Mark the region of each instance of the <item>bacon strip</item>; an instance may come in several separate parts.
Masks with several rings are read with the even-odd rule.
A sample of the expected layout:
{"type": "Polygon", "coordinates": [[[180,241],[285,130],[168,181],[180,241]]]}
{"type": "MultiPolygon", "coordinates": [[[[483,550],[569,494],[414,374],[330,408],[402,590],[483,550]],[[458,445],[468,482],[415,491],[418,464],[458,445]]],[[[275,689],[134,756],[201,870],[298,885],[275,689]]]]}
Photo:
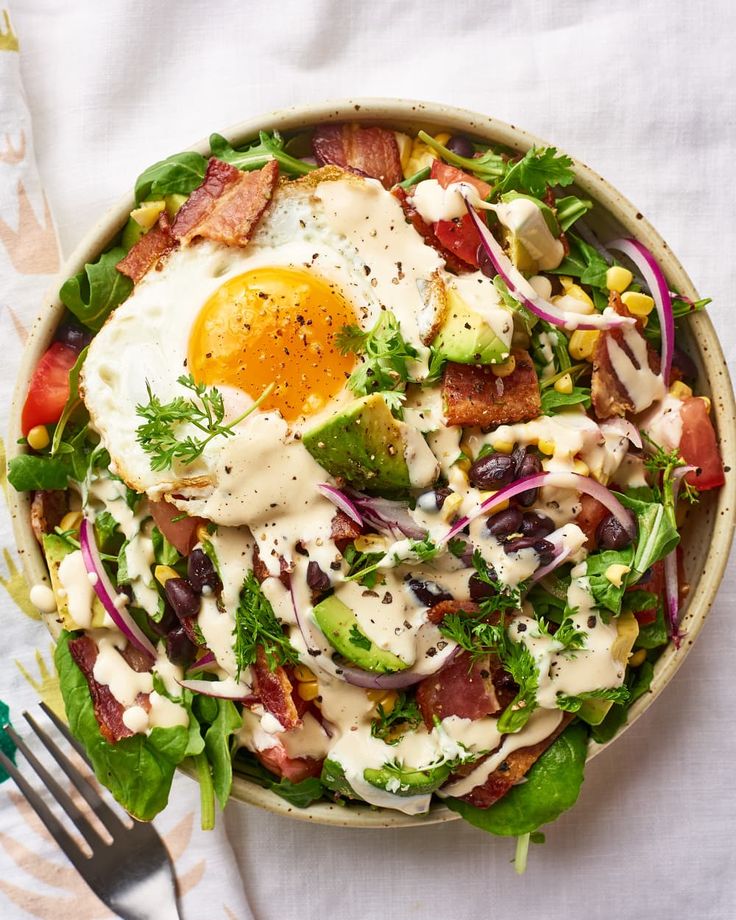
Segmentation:
{"type": "Polygon", "coordinates": [[[172,229],[167,214],[163,210],[155,226],[141,237],[128,253],[116,266],[118,271],[132,279],[134,283],[138,283],[152,267],[159,268],[161,260],[177,247],[178,243],[172,234],[172,229]]]}
{"type": "Polygon", "coordinates": [[[362,534],[362,528],[342,511],[338,510],[332,520],[331,529],[331,539],[336,545],[340,552],[344,552],[346,546],[362,534]]]}
{"type": "Polygon", "coordinates": [[[434,605],[428,610],[427,617],[429,621],[435,624],[441,623],[445,616],[453,614],[464,614],[472,616],[477,614],[480,610],[480,606],[471,600],[443,600],[434,605]]]}
{"type": "Polygon", "coordinates": [[[426,678],[417,685],[416,700],[428,730],[432,729],[436,717],[441,720],[452,715],[472,719],[477,719],[500,712],[503,708],[497,695],[492,675],[500,666],[497,659],[487,656],[471,664],[471,656],[465,652],[457,656],[437,673],[426,678]]]}
{"type": "MultiPolygon", "coordinates": [[[[75,662],[85,676],[92,698],[95,716],[99,724],[101,732],[106,741],[114,743],[123,738],[130,737],[134,734],[123,722],[124,707],[113,695],[108,686],[99,683],[93,676],[93,670],[99,652],[94,641],[87,635],[69,641],[69,650],[75,662]]],[[[140,693],[136,703],[148,709],[148,696],[140,693]]]]}
{"type": "Polygon", "coordinates": [[[44,534],[52,533],[55,527],[59,525],[67,510],[67,492],[59,490],[40,490],[35,492],[31,504],[30,512],[31,516],[31,526],[36,539],[41,543],[44,534]]]}
{"type": "Polygon", "coordinates": [[[506,377],[496,377],[489,365],[482,366],[448,363],[444,372],[442,390],[448,425],[467,427],[488,427],[530,420],[538,417],[541,411],[541,399],[536,371],[528,353],[522,350],[513,350],[516,365],[514,371],[506,377]]]}
{"type": "Polygon", "coordinates": [[[427,224],[413,206],[407,194],[406,190],[400,187],[392,189],[392,193],[400,203],[407,221],[411,223],[415,230],[422,236],[426,243],[439,252],[444,258],[447,268],[459,275],[473,269],[452,252],[444,247],[431,226],[427,224]]]}
{"type": "Polygon", "coordinates": [[[210,158],[203,183],[191,195],[178,212],[172,228],[173,236],[185,245],[197,238],[205,238],[229,245],[244,246],[248,243],[257,224],[267,207],[277,183],[279,170],[277,161],[270,161],[260,171],[244,172],[216,158],[210,158]]]}
{"type": "Polygon", "coordinates": [[[378,127],[362,128],[356,124],[323,124],[316,128],[312,142],[314,155],[319,165],[333,165],[358,174],[380,180],[387,190],[403,180],[399,150],[393,131],[378,127]]]}
{"type": "Polygon", "coordinates": [[[277,666],[272,672],[269,668],[263,648],[258,646],[256,662],[252,666],[254,681],[254,690],[265,709],[275,717],[286,731],[290,730],[299,726],[301,722],[292,697],[292,685],[283,667],[277,666]]]}

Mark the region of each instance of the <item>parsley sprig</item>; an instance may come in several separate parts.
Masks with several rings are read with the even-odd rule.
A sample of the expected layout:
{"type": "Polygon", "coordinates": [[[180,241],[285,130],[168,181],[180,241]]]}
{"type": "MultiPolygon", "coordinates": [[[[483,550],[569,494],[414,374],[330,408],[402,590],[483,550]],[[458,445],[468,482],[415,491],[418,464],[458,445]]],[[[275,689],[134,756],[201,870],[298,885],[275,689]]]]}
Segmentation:
{"type": "Polygon", "coordinates": [[[253,572],[248,572],[241,589],[238,607],[235,612],[234,647],[239,679],[241,672],[256,661],[258,647],[262,646],[270,671],[280,665],[298,663],[298,656],[275,616],[272,606],[264,594],[253,572]]]}
{"type": "Polygon", "coordinates": [[[273,390],[275,384],[270,384],[261,395],[244,413],[228,424],[224,424],[225,408],[222,394],[217,388],[198,383],[191,374],[179,376],[177,383],[192,393],[192,398],[180,395],[165,404],[153,393],[150,383],[146,381],[149,404],[136,406],[136,412],[145,421],[137,428],[136,437],[143,450],[151,456],[150,464],[152,471],[161,471],[171,468],[176,461],[188,466],[201,455],[208,444],[218,436],[234,436],[234,427],[260,406],[273,390]],[[203,437],[188,436],[182,439],[177,435],[178,427],[189,424],[203,433],[203,437]]]}
{"type": "MultiPolygon", "coordinates": [[[[384,392],[384,398],[392,391],[402,388],[409,378],[408,362],[418,356],[417,350],[404,339],[396,316],[390,311],[385,311],[372,329],[366,331],[355,325],[344,326],[335,337],[335,345],[342,354],[354,353],[363,359],[347,380],[348,387],[358,396],[384,392]]],[[[390,409],[395,409],[400,398],[399,394],[391,397],[390,409]]]]}

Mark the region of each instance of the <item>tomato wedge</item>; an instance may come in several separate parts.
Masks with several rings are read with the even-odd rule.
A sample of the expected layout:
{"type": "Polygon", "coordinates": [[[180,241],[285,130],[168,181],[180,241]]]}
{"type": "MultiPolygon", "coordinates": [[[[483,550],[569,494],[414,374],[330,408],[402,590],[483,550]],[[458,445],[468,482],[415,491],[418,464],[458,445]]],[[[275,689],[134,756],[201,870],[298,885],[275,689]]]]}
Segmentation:
{"type": "Polygon", "coordinates": [[[464,263],[475,268],[479,267],[478,250],[480,243],[480,237],[470,215],[466,214],[460,219],[447,221],[443,220],[436,222],[433,226],[434,232],[442,247],[453,254],[464,263]]]}
{"type": "Polygon", "coordinates": [[[156,525],[163,535],[175,548],[181,555],[188,555],[197,542],[197,529],[201,524],[206,523],[202,518],[188,516],[169,502],[165,501],[155,502],[149,500],[150,511],[156,525]]]}
{"type": "Polygon", "coordinates": [[[716,434],[708,413],[705,401],[698,397],[690,397],[683,401],[680,414],[682,425],[682,431],[679,448],[684,461],[698,469],[687,474],[685,478],[688,483],[700,491],[710,490],[722,486],[725,481],[724,471],[716,434]]]}
{"type": "Polygon", "coordinates": [[[79,355],[77,350],[60,342],[54,342],[41,358],[32,376],[22,412],[21,425],[24,437],[33,428],[38,425],[54,424],[59,421],[70,393],[69,374],[79,355]]]}
{"type": "Polygon", "coordinates": [[[491,191],[491,186],[485,182],[453,166],[447,164],[439,160],[435,159],[431,167],[430,178],[435,179],[443,188],[447,188],[450,184],[462,182],[472,185],[478,192],[479,196],[483,199],[487,198],[491,191]]]}

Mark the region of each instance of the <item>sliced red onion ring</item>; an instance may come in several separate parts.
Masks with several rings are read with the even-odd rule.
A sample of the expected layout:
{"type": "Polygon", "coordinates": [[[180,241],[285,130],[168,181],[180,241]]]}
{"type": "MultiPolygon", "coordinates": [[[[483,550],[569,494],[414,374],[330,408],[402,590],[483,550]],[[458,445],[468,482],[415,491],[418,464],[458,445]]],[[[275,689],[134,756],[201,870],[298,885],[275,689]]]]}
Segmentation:
{"type": "Polygon", "coordinates": [[[403,502],[377,497],[367,496],[357,492],[351,492],[351,497],[365,522],[379,532],[388,535],[395,539],[400,536],[415,539],[422,539],[426,534],[426,530],[420,527],[411,516],[407,505],[403,502]]]}
{"type": "Polygon", "coordinates": [[[635,447],[641,449],[643,444],[640,432],[633,423],[623,418],[613,418],[600,423],[599,426],[604,433],[610,431],[619,434],[623,437],[627,438],[635,447]]]}
{"type": "MultiPolygon", "coordinates": [[[[670,637],[679,650],[683,638],[686,634],[680,631],[679,624],[679,584],[677,560],[677,550],[676,548],[665,557],[664,564],[666,605],[669,624],[670,637]]],[[[675,506],[683,477],[688,473],[696,469],[692,466],[684,466],[676,469],[673,474],[673,499],[675,506]]]]}
{"type": "Polygon", "coordinates": [[[363,520],[358,510],[355,506],[345,494],[334,486],[327,483],[320,483],[317,487],[322,494],[342,511],[359,526],[363,526],[363,520]]]}
{"type": "Polygon", "coordinates": [[[121,596],[127,601],[127,597],[116,590],[105,570],[96,545],[92,523],[85,517],[80,525],[80,547],[85,567],[95,592],[109,615],[126,638],[140,650],[151,656],[155,660],[157,656],[156,649],[132,618],[125,605],[118,606],[116,602],[121,596]]]}
{"type": "Polygon", "coordinates": [[[441,547],[459,533],[470,523],[477,518],[489,512],[494,507],[526,491],[544,486],[566,488],[590,495],[595,498],[609,510],[620,522],[632,539],[636,536],[635,524],[630,514],[607,488],[591,478],[573,472],[541,472],[518,480],[496,492],[482,503],[468,515],[460,518],[438,542],[441,547]]]}
{"type": "Polygon", "coordinates": [[[661,331],[661,370],[665,384],[669,386],[675,339],[674,319],[672,307],[672,301],[667,282],[663,273],[652,253],[641,243],[632,239],[621,238],[608,243],[608,248],[616,250],[628,257],[638,268],[654,300],[659,318],[661,331]]]}
{"type": "Polygon", "coordinates": [[[554,559],[548,564],[537,569],[531,577],[531,582],[536,582],[540,580],[563,563],[570,555],[572,551],[570,547],[565,545],[560,545],[554,559]]]}
{"type": "Polygon", "coordinates": [[[512,295],[519,299],[525,307],[537,316],[549,323],[569,330],[580,329],[608,329],[633,324],[633,319],[619,315],[608,307],[603,313],[579,314],[568,311],[562,311],[539,295],[528,281],[515,267],[471,204],[470,196],[464,193],[467,209],[480,236],[483,248],[512,295]]]}
{"type": "Polygon", "coordinates": [[[243,687],[245,693],[233,693],[233,687],[220,685],[225,682],[215,681],[209,681],[202,679],[183,679],[177,681],[182,687],[196,693],[206,696],[222,699],[226,699],[241,702],[255,702],[257,698],[250,692],[250,688],[243,687]]]}

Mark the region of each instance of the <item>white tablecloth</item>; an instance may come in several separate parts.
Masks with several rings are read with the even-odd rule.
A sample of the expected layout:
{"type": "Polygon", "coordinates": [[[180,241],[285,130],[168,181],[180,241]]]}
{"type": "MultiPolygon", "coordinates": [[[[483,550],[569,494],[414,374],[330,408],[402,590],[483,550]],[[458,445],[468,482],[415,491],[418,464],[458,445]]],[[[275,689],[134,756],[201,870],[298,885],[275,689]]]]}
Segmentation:
{"type": "MultiPolygon", "coordinates": [[[[527,128],[586,161],[628,195],[669,241],[702,292],[715,298],[710,310],[734,369],[736,325],[733,320],[736,115],[736,6],[731,2],[561,0],[546,2],[355,2],[351,0],[253,2],[76,2],[60,0],[15,1],[13,6],[40,170],[66,254],[101,213],[147,164],[237,120],[274,108],[337,96],[399,96],[438,100],[483,111],[527,128]]],[[[513,844],[486,836],[458,822],[420,829],[360,832],[298,824],[235,804],[227,810],[227,827],[258,920],[460,918],[564,917],[568,920],[633,917],[731,920],[736,914],[736,824],[733,618],[736,578],[731,572],[724,583],[707,627],[671,688],[614,748],[590,765],[579,805],[549,830],[546,845],[532,848],[528,873],[518,879],[509,864],[513,844]]]]}

